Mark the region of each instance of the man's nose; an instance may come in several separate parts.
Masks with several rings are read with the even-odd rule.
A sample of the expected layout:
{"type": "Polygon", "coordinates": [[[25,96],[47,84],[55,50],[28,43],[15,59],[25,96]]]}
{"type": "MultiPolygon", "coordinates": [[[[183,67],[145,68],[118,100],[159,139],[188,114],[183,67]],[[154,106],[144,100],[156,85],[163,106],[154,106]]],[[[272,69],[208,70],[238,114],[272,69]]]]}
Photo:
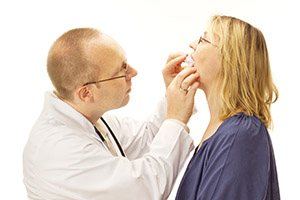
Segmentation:
{"type": "Polygon", "coordinates": [[[131,78],[136,76],[137,74],[137,70],[131,66],[129,66],[129,72],[128,75],[130,80],[131,78]]]}

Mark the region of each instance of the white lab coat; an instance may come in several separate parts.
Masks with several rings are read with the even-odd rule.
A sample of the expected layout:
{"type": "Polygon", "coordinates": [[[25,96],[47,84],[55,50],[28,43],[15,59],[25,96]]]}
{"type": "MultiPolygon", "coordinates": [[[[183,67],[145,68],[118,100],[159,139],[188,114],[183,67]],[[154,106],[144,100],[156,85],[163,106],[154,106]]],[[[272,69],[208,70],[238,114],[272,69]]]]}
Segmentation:
{"type": "Polygon", "coordinates": [[[108,150],[95,132],[93,125],[81,114],[50,92],[46,94],[44,108],[32,130],[24,150],[23,161],[24,183],[26,187],[29,199],[58,200],[133,200],[137,199],[150,200],[166,199],[171,191],[174,182],[188,155],[194,146],[190,137],[182,124],[175,120],[164,120],[165,103],[161,103],[156,111],[148,121],[140,122],[128,118],[119,119],[106,113],[103,117],[117,137],[127,157],[122,157],[113,139],[110,138],[119,156],[115,157],[108,150]]]}

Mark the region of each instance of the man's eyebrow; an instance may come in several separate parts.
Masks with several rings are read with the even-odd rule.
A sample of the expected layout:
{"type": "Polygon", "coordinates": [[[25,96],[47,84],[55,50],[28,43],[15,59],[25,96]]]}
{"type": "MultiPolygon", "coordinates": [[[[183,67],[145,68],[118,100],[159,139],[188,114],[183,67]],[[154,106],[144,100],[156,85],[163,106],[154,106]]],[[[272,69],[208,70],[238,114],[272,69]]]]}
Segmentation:
{"type": "Polygon", "coordinates": [[[122,63],[121,68],[119,70],[121,71],[124,67],[125,66],[127,65],[127,59],[125,58],[122,63]]]}

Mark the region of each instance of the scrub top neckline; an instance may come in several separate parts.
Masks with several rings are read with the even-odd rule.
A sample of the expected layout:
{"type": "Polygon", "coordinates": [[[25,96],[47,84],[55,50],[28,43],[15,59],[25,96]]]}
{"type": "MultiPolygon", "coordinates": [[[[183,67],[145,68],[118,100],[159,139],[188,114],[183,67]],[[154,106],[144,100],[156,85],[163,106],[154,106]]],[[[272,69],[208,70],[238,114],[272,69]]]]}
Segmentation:
{"type": "Polygon", "coordinates": [[[215,135],[218,135],[219,130],[225,125],[225,121],[226,122],[232,118],[236,116],[244,114],[243,112],[240,112],[224,120],[217,129],[212,136],[211,136],[202,142],[201,146],[200,147],[199,149],[199,144],[196,148],[193,156],[195,156],[203,147],[204,149],[205,144],[207,143],[215,137],[217,136],[215,135]]]}

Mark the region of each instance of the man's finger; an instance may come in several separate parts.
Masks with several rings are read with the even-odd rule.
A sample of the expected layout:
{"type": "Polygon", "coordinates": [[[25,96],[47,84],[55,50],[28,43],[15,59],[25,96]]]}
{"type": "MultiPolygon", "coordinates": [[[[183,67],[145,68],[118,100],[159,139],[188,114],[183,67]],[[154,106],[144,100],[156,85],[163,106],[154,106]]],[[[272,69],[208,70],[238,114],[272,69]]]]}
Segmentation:
{"type": "Polygon", "coordinates": [[[190,88],[187,93],[188,96],[190,96],[194,97],[197,90],[200,84],[198,81],[196,82],[194,82],[190,88]]]}
{"type": "Polygon", "coordinates": [[[177,75],[174,80],[177,87],[181,87],[181,85],[184,79],[190,75],[196,72],[197,68],[193,67],[191,68],[186,68],[177,74],[177,75]]]}
{"type": "Polygon", "coordinates": [[[184,53],[180,52],[173,52],[175,53],[171,53],[168,58],[167,61],[167,63],[177,57],[185,55],[184,53]]]}
{"type": "Polygon", "coordinates": [[[193,73],[195,74],[192,74],[188,76],[187,75],[187,79],[186,77],[181,84],[181,88],[184,89],[188,89],[194,82],[198,80],[199,76],[199,74],[197,73],[193,73]]]}
{"type": "Polygon", "coordinates": [[[169,61],[166,66],[166,68],[172,68],[176,66],[178,66],[185,60],[186,56],[187,55],[182,55],[180,56],[179,56],[175,58],[174,59],[169,61]]]}

